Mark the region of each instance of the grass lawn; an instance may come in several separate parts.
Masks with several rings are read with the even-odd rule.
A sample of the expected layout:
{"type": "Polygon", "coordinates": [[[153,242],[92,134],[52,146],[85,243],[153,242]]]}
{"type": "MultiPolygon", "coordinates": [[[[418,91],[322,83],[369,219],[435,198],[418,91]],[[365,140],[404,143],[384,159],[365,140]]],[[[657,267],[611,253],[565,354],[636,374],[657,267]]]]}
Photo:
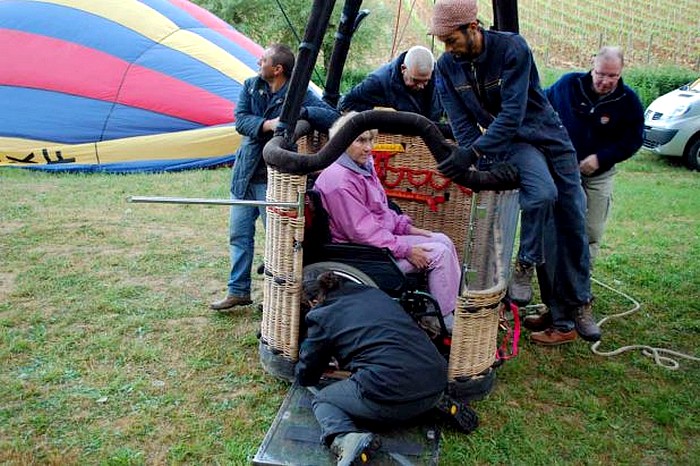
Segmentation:
{"type": "MultiPolygon", "coordinates": [[[[254,305],[228,317],[208,311],[208,302],[223,295],[228,272],[227,207],[128,204],[128,195],[156,195],[227,198],[230,173],[228,169],[152,175],[55,175],[3,169],[0,178],[0,464],[248,464],[257,449],[289,386],[264,373],[259,365],[256,334],[261,316],[254,305]]],[[[443,434],[441,465],[481,464],[700,464],[700,363],[681,359],[679,371],[666,370],[636,351],[609,358],[595,356],[583,341],[559,348],[539,348],[522,339],[520,356],[499,369],[497,384],[489,398],[476,404],[482,426],[469,437],[447,429],[443,434]]],[[[605,324],[602,351],[630,344],[642,344],[700,355],[700,175],[645,152],[622,165],[616,183],[616,203],[601,255],[593,276],[635,297],[643,304],[640,312],[605,324]]],[[[629,302],[594,284],[598,317],[628,310],[629,302]]],[[[256,297],[259,302],[261,281],[256,278],[256,297]]]]}

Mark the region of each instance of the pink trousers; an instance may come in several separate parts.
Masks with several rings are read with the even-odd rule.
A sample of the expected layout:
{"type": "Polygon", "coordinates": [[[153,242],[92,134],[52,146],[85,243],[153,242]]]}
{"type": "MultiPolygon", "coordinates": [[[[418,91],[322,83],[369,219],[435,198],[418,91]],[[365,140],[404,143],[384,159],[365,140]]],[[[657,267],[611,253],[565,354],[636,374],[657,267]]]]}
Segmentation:
{"type": "MultiPolygon", "coordinates": [[[[461,267],[455,247],[450,238],[441,233],[433,233],[430,237],[415,235],[407,235],[401,236],[414,246],[420,245],[430,249],[428,253],[430,262],[428,268],[428,284],[429,290],[439,305],[443,316],[451,315],[455,309],[461,278],[461,267]]],[[[419,270],[406,259],[401,259],[397,261],[400,268],[405,272],[414,272],[419,270]]]]}

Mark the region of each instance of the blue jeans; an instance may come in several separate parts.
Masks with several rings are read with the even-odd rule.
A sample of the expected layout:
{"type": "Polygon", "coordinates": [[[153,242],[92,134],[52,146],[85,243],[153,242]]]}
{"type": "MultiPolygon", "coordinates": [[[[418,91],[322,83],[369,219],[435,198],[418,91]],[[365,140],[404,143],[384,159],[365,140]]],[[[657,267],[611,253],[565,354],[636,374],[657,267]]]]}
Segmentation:
{"type": "Polygon", "coordinates": [[[579,168],[575,153],[568,151],[553,152],[539,149],[525,143],[513,143],[507,160],[518,168],[521,179],[520,197],[521,215],[521,228],[519,260],[538,266],[538,279],[543,302],[551,309],[555,327],[561,330],[573,329],[573,309],[590,301],[590,260],[585,221],[586,202],[581,183],[579,168]]]}
{"type": "MultiPolygon", "coordinates": [[[[266,220],[265,207],[234,206],[230,209],[229,237],[231,268],[228,284],[228,291],[229,295],[246,297],[250,296],[251,286],[251,271],[254,253],[255,222],[260,215],[264,225],[266,220]]],[[[242,200],[265,200],[267,185],[263,183],[250,183],[242,200]]]]}

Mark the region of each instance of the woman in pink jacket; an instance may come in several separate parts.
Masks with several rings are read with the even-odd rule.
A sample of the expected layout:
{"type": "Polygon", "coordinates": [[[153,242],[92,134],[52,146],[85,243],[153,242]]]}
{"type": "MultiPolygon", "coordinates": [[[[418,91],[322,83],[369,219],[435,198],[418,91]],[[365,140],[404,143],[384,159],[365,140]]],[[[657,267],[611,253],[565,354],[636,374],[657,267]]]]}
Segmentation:
{"type": "MultiPolygon", "coordinates": [[[[414,226],[410,217],[398,214],[389,207],[385,192],[374,168],[371,153],[377,130],[363,132],[335,162],[321,173],[315,183],[315,189],[320,192],[323,204],[329,215],[330,227],[333,242],[366,244],[389,249],[404,272],[412,272],[422,269],[427,270],[429,290],[438,303],[448,328],[452,327],[454,311],[461,278],[460,263],[453,243],[445,234],[433,232],[414,226]]],[[[331,138],[356,112],[349,112],[336,121],[330,131],[331,138]]]]}

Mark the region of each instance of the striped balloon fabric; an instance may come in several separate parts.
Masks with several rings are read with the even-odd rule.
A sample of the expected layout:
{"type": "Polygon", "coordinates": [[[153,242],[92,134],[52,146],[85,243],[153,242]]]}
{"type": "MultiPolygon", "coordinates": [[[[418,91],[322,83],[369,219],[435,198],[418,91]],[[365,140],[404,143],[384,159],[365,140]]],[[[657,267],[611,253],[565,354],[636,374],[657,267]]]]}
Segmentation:
{"type": "Polygon", "coordinates": [[[261,47],[209,12],[185,0],[2,0],[0,7],[0,165],[60,171],[106,171],[117,172],[178,170],[211,166],[232,161],[241,137],[235,132],[234,109],[243,81],[257,73],[257,61],[264,51],[261,47]]]}

